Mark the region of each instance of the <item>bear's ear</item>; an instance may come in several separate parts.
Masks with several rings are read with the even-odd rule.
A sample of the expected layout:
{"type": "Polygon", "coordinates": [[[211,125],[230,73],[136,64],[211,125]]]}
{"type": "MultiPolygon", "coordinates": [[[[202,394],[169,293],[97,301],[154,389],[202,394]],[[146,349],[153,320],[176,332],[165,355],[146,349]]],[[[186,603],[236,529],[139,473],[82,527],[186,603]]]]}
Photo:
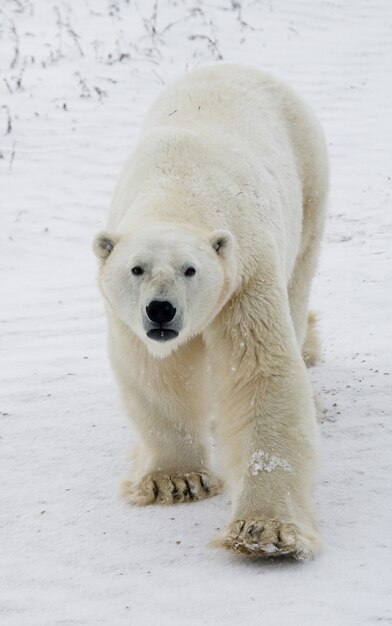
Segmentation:
{"type": "Polygon", "coordinates": [[[93,244],[93,248],[94,252],[99,259],[103,261],[109,256],[117,242],[119,241],[119,236],[111,234],[107,232],[100,232],[95,238],[93,244]]]}
{"type": "Polygon", "coordinates": [[[210,243],[214,250],[216,251],[217,255],[223,258],[227,258],[234,250],[235,242],[233,235],[229,231],[225,230],[216,230],[209,236],[210,243]]]}

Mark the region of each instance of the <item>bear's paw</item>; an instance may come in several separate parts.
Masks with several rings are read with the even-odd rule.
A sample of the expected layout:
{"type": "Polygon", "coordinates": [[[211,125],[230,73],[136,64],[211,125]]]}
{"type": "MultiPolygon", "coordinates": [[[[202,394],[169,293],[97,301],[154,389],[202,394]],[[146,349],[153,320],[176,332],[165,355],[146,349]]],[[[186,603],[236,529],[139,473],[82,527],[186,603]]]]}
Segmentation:
{"type": "Polygon", "coordinates": [[[305,537],[295,524],[282,522],[276,519],[254,518],[256,519],[241,519],[234,522],[227,528],[224,534],[213,541],[214,545],[225,547],[236,553],[263,558],[290,557],[302,561],[310,560],[317,551],[318,543],[315,536],[305,537]]]}
{"type": "Polygon", "coordinates": [[[141,506],[151,504],[171,504],[201,500],[205,498],[214,496],[218,494],[222,491],[223,483],[218,479],[205,471],[180,474],[176,473],[165,474],[160,472],[150,474],[142,478],[138,484],[134,484],[131,480],[124,480],[122,486],[122,494],[129,503],[141,506]]]}

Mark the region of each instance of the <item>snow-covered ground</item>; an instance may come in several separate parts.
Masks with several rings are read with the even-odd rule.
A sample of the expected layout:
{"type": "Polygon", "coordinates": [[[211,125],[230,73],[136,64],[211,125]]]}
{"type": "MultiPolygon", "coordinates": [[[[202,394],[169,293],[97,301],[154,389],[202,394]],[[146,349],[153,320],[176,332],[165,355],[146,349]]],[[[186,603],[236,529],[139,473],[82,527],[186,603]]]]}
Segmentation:
{"type": "Polygon", "coordinates": [[[1,388],[0,623],[5,626],[102,625],[108,626],[225,625],[361,626],[392,623],[391,446],[392,329],[391,202],[392,3],[388,0],[157,0],[0,0],[0,52],[1,388]],[[119,401],[106,354],[103,306],[96,285],[96,263],[91,251],[92,236],[102,227],[118,172],[136,137],[143,113],[165,83],[191,68],[221,60],[253,63],[286,79],[308,99],[322,120],[328,139],[332,169],[329,224],[311,303],[320,312],[325,351],[324,362],[310,372],[312,381],[324,404],[323,455],[317,498],[325,551],[317,560],[306,564],[251,561],[207,546],[210,537],[227,522],[230,506],[227,493],[202,503],[172,507],[131,508],[118,497],[118,484],[126,471],[131,432],[119,401]]]}

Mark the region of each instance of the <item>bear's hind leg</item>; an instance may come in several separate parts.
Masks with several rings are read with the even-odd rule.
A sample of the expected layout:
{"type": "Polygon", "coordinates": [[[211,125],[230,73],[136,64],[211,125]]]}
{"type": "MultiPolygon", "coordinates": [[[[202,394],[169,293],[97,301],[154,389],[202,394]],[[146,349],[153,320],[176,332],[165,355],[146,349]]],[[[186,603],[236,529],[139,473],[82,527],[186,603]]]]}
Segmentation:
{"type": "Polygon", "coordinates": [[[319,360],[321,351],[321,345],[316,326],[317,324],[317,317],[313,312],[308,311],[308,307],[312,276],[315,270],[319,246],[318,242],[314,241],[312,245],[297,259],[288,289],[289,302],[291,315],[299,347],[302,352],[303,359],[308,367],[315,364],[319,360]]]}
{"type": "Polygon", "coordinates": [[[317,330],[317,318],[314,312],[308,310],[311,282],[316,270],[320,247],[321,238],[323,233],[325,219],[326,195],[326,188],[322,189],[326,181],[318,183],[322,191],[316,195],[308,194],[307,199],[304,203],[304,227],[302,247],[302,251],[296,260],[288,288],[288,293],[291,315],[299,347],[306,365],[309,367],[316,364],[321,357],[321,344],[317,330]]]}
{"type": "Polygon", "coordinates": [[[312,310],[308,314],[306,336],[302,348],[302,356],[307,367],[314,366],[321,358],[321,341],[317,329],[317,316],[312,310]]]}

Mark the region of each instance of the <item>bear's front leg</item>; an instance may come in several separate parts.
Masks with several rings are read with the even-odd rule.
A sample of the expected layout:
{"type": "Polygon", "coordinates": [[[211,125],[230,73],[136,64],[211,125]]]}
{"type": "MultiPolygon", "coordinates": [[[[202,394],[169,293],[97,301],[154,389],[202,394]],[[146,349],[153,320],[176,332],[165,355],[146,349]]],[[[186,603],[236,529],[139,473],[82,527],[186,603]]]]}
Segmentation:
{"type": "Polygon", "coordinates": [[[316,447],[318,437],[312,393],[306,370],[296,340],[285,291],[269,288],[262,280],[259,286],[252,285],[249,292],[241,294],[230,302],[208,332],[206,337],[219,387],[220,412],[218,424],[218,439],[223,449],[227,477],[232,488],[233,502],[232,519],[224,534],[215,542],[237,552],[263,557],[278,556],[292,556],[299,559],[308,559],[318,551],[318,536],[312,506],[312,487],[315,473],[316,447]]]}
{"type": "Polygon", "coordinates": [[[138,431],[140,442],[136,448],[129,478],[123,481],[122,492],[128,502],[139,505],[175,503],[200,500],[218,494],[222,488],[222,483],[209,468],[209,458],[207,442],[207,428],[208,404],[206,396],[204,347],[200,337],[189,342],[165,359],[157,359],[150,355],[138,339],[124,333],[118,336],[113,328],[110,335],[109,353],[128,415],[138,431]]]}

